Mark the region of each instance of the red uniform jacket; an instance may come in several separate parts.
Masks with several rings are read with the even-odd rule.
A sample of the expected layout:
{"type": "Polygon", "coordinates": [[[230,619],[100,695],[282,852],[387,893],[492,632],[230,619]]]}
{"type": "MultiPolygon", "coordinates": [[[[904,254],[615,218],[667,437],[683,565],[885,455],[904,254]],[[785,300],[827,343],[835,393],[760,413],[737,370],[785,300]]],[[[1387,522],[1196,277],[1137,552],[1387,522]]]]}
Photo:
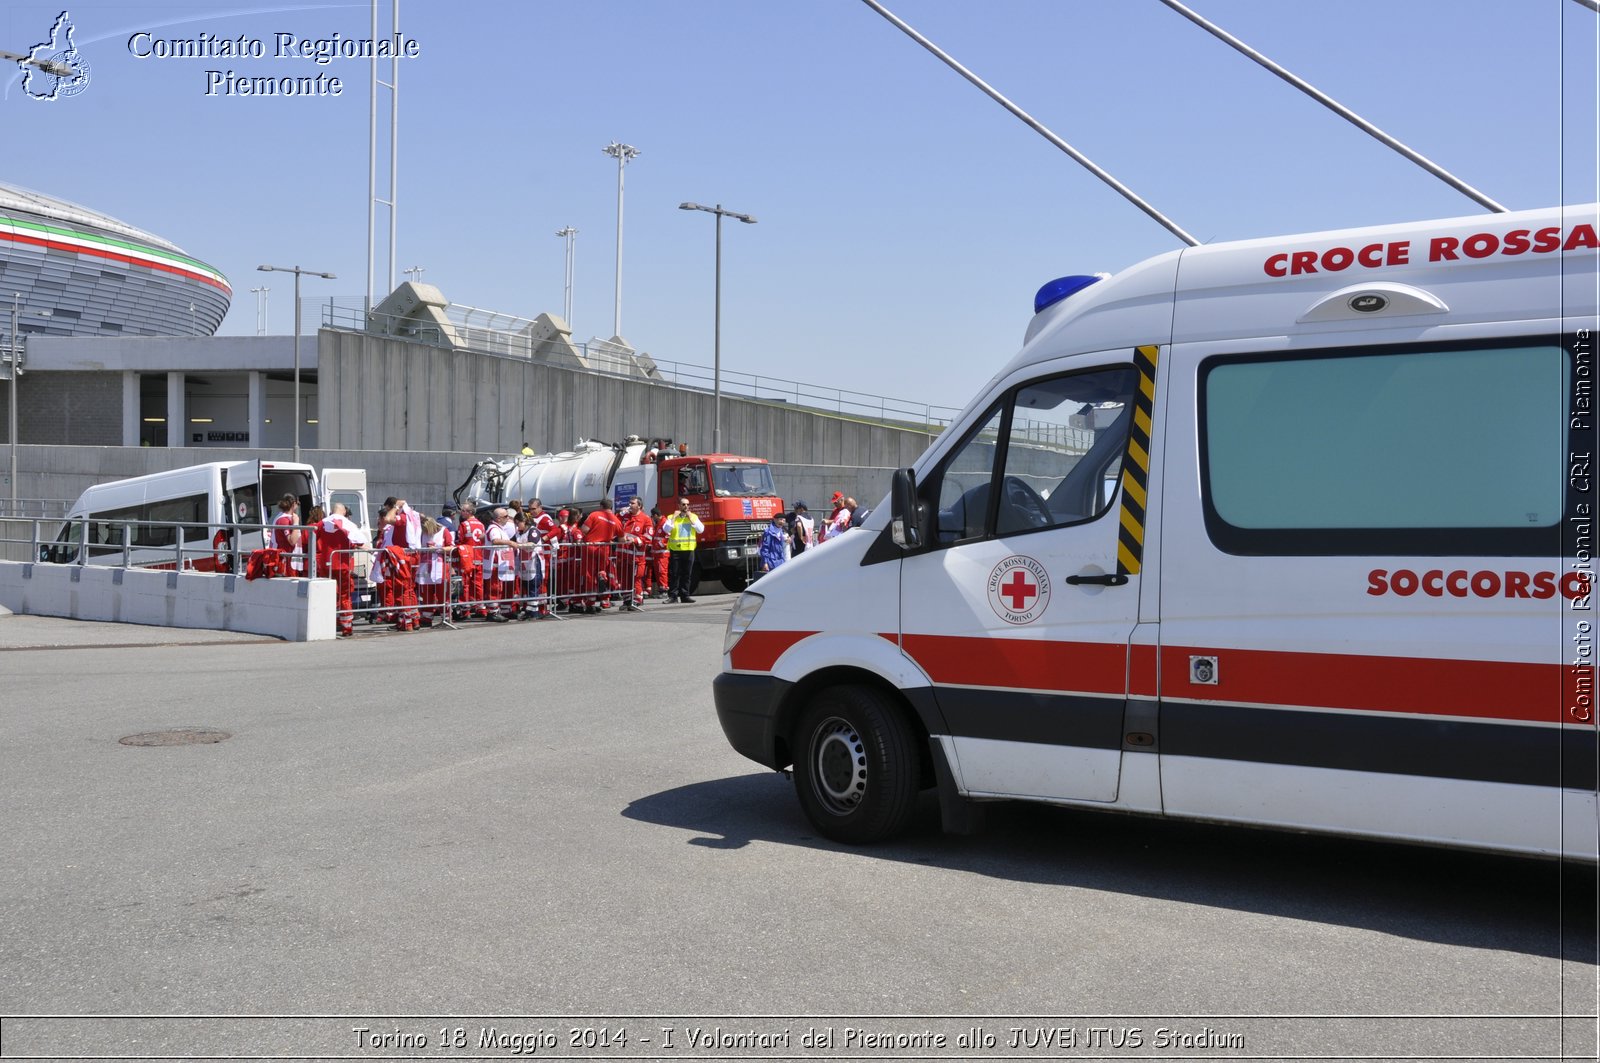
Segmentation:
{"type": "Polygon", "coordinates": [[[455,536],[458,555],[463,567],[478,567],[480,560],[480,551],[486,540],[486,532],[483,524],[474,517],[461,519],[455,536]]]}
{"type": "Polygon", "coordinates": [[[597,509],[586,517],[582,529],[584,542],[610,543],[622,533],[622,523],[612,511],[597,509]]]}

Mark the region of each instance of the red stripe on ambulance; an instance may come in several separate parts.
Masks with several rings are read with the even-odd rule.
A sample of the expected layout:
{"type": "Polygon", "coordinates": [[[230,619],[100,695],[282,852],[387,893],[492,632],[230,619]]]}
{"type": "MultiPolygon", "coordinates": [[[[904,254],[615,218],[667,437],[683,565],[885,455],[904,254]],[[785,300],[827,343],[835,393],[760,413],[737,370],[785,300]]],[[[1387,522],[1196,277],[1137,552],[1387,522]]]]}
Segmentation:
{"type": "Polygon", "coordinates": [[[809,631],[746,631],[730,651],[731,667],[739,671],[769,671],[777,661],[791,646],[817,632],[809,631]]]}
{"type": "MultiPolygon", "coordinates": [[[[1164,646],[1160,648],[1160,696],[1268,706],[1276,705],[1527,722],[1593,722],[1580,717],[1562,719],[1561,692],[1574,682],[1563,665],[1553,664],[1164,646]],[[1217,684],[1191,684],[1189,661],[1194,654],[1217,658],[1217,684]]],[[[1125,645],[985,637],[905,635],[902,647],[936,685],[1124,695],[1129,646],[1125,645]]],[[[1156,650],[1152,647],[1133,646],[1134,696],[1153,694],[1144,675],[1156,650]]]]}

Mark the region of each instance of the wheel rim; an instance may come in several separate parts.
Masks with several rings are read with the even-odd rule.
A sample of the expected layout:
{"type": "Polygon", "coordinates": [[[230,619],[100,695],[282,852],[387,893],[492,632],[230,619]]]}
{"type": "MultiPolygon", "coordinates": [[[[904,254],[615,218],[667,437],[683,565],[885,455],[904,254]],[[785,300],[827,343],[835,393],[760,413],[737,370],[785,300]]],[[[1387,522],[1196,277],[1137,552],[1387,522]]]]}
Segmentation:
{"type": "Polygon", "coordinates": [[[812,790],[824,808],[836,815],[847,815],[858,807],[866,792],[868,776],[864,744],[855,726],[840,718],[832,717],[823,722],[817,729],[812,745],[812,790]]]}

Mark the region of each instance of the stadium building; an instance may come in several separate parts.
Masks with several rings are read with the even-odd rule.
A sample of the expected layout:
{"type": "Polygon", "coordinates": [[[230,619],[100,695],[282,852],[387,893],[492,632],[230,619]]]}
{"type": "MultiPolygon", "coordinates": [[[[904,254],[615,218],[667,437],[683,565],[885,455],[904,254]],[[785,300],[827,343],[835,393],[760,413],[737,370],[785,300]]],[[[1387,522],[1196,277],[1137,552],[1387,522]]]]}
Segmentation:
{"type": "Polygon", "coordinates": [[[0,186],[0,302],[19,304],[19,332],[55,336],[212,336],[230,307],[232,291],[227,279],[216,269],[189,256],[171,242],[84,207],[10,185],[0,186]]]}

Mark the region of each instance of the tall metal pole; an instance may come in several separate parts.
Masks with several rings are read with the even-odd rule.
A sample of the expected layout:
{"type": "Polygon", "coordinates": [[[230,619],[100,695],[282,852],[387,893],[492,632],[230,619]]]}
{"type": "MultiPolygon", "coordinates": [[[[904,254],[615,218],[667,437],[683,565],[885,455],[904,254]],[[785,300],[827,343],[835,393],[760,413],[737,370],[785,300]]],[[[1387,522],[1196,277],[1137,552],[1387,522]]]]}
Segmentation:
{"type": "Polygon", "coordinates": [[[293,378],[293,404],[294,432],[293,436],[294,462],[299,463],[301,459],[300,436],[301,409],[300,401],[301,368],[300,357],[301,309],[301,268],[297,265],[294,269],[294,303],[293,378]]]}
{"type": "MultiPolygon", "coordinates": [[[[376,167],[378,98],[379,81],[377,48],[374,46],[371,60],[370,79],[369,128],[369,160],[367,250],[367,273],[364,311],[370,314],[374,306],[377,175],[376,167]]],[[[371,31],[369,39],[376,42],[378,31],[378,0],[371,0],[371,31]]]]}
{"type": "Polygon", "coordinates": [[[721,229],[722,219],[727,215],[747,224],[755,224],[757,220],[753,216],[724,209],[719,203],[714,207],[707,207],[691,202],[680,203],[681,210],[697,210],[713,214],[716,219],[715,246],[714,297],[714,403],[712,449],[714,453],[721,453],[720,318],[722,240],[721,229]]]}
{"type": "Polygon", "coordinates": [[[717,203],[715,210],[715,222],[714,343],[714,404],[712,453],[721,453],[721,417],[722,411],[720,377],[720,308],[723,208],[717,203]]]}
{"type": "Polygon", "coordinates": [[[618,158],[617,219],[614,292],[614,318],[613,337],[621,337],[620,322],[621,293],[622,277],[621,268],[623,241],[624,174],[625,164],[624,155],[619,151],[618,158]]]}
{"type": "MultiPolygon", "coordinates": [[[[398,130],[398,89],[399,55],[395,51],[391,56],[389,89],[391,106],[389,208],[389,290],[396,288],[397,253],[397,212],[398,130]]],[[[399,40],[399,10],[400,0],[392,0],[392,29],[394,42],[399,40]]]]}
{"type": "Polygon", "coordinates": [[[623,241],[624,168],[629,161],[641,154],[640,150],[630,145],[614,141],[602,151],[618,160],[616,261],[614,317],[613,337],[621,338],[620,318],[621,308],[622,274],[621,268],[623,241]]]}
{"type": "Polygon", "coordinates": [[[8,393],[10,447],[10,515],[18,516],[17,497],[18,463],[18,436],[19,432],[17,395],[18,381],[18,338],[20,307],[20,291],[14,294],[14,303],[11,321],[10,354],[10,375],[8,393]]]}
{"type": "Polygon", "coordinates": [[[264,272],[291,272],[295,275],[294,298],[293,379],[294,428],[293,433],[294,459],[297,463],[301,460],[300,429],[302,419],[300,399],[301,389],[300,337],[302,326],[301,277],[305,272],[326,279],[337,279],[333,273],[306,270],[297,265],[293,267],[277,267],[269,265],[260,265],[257,270],[264,272]]]}
{"type": "Polygon", "coordinates": [[[257,297],[256,336],[262,336],[266,334],[267,316],[267,298],[270,288],[264,286],[250,289],[257,297]]]}
{"type": "Polygon", "coordinates": [[[570,226],[566,226],[554,232],[556,236],[565,238],[564,307],[563,318],[570,330],[572,322],[572,303],[574,272],[574,238],[579,230],[570,226]]]}

